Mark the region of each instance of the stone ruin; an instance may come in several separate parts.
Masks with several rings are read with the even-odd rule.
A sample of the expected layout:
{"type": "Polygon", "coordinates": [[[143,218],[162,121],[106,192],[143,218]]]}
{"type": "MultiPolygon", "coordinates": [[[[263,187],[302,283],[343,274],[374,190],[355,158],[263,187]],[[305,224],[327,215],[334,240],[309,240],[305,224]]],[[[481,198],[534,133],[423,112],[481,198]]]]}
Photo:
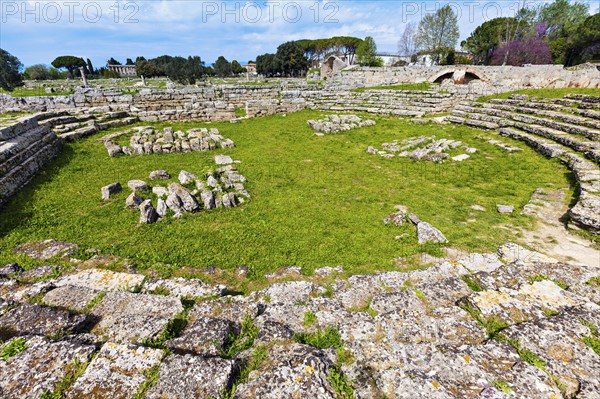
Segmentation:
{"type": "MultiPolygon", "coordinates": [[[[250,196],[244,185],[246,178],[238,172],[235,162],[230,156],[220,155],[215,157],[215,162],[218,166],[214,171],[210,171],[200,178],[196,175],[184,170],[180,171],[177,182],[169,183],[166,187],[162,185],[149,186],[144,180],[131,180],[126,184],[132,191],[125,201],[126,208],[135,209],[140,210],[140,223],[152,224],[171,214],[176,219],[180,219],[184,213],[191,213],[218,208],[233,208],[245,202],[250,196]],[[157,198],[155,207],[152,203],[152,199],[143,199],[151,193],[157,198]]],[[[122,191],[121,183],[113,183],[101,188],[102,200],[109,200],[112,194],[122,191]]],[[[150,180],[166,181],[172,178],[166,170],[156,170],[151,172],[149,176],[150,180]]]]}
{"type": "Polygon", "coordinates": [[[113,157],[120,154],[131,155],[157,154],[170,153],[199,151],[203,152],[218,149],[234,148],[234,142],[230,139],[224,138],[216,128],[195,128],[187,130],[187,132],[175,131],[170,127],[166,127],[163,131],[151,127],[146,126],[142,127],[136,127],[127,131],[119,132],[104,137],[99,141],[103,141],[108,152],[109,156],[113,157]],[[120,146],[113,141],[117,137],[132,134],[129,146],[120,146]]]}
{"type": "MultiPolygon", "coordinates": [[[[232,295],[224,285],[208,284],[199,279],[148,278],[133,271],[117,272],[90,267],[78,260],[65,269],[32,268],[26,271],[16,263],[0,268],[0,365],[0,394],[7,399],[48,397],[83,398],[185,398],[193,392],[200,397],[251,399],[262,398],[339,398],[341,386],[352,387],[356,398],[509,398],[596,398],[600,388],[600,357],[597,347],[600,318],[600,275],[597,267],[567,264],[511,243],[500,246],[497,253],[467,253],[453,261],[442,262],[426,269],[401,272],[394,271],[344,278],[342,268],[317,268],[311,278],[292,268],[271,275],[268,287],[245,295],[232,295]],[[243,379],[239,371],[246,366],[252,371],[243,379]]],[[[69,259],[79,247],[75,244],[49,240],[24,244],[15,249],[17,253],[39,259],[69,259]]],[[[102,255],[97,255],[89,261],[101,261],[102,255]]]]}
{"type": "Polygon", "coordinates": [[[316,132],[315,135],[334,134],[344,131],[346,131],[361,127],[369,126],[373,126],[377,123],[372,120],[365,120],[355,115],[337,115],[329,115],[319,120],[311,120],[307,121],[308,126],[316,132]]]}
{"type": "MultiPolygon", "coordinates": [[[[436,139],[436,136],[421,136],[405,139],[401,141],[395,140],[390,143],[382,143],[383,150],[378,150],[370,145],[366,150],[367,153],[373,155],[379,155],[385,158],[393,158],[397,155],[399,157],[408,157],[412,160],[423,160],[437,162],[441,162],[451,157],[446,151],[455,149],[461,146],[462,142],[449,139],[436,139]],[[427,143],[424,147],[414,149],[414,147],[427,143]]],[[[461,154],[450,158],[454,161],[460,162],[469,158],[468,154],[461,154]]],[[[474,148],[468,147],[464,147],[465,152],[472,154],[478,151],[474,148]]]]}
{"type": "MultiPolygon", "coordinates": [[[[571,94],[561,98],[542,99],[525,95],[512,95],[507,99],[493,99],[485,103],[465,101],[457,105],[446,119],[450,122],[498,132],[500,136],[521,141],[545,156],[558,159],[570,169],[578,183],[579,195],[577,202],[569,211],[571,227],[584,229],[596,233],[600,232],[600,173],[598,165],[600,161],[600,96],[571,94]]],[[[505,150],[512,151],[512,147],[503,146],[505,150]]]]}
{"type": "Polygon", "coordinates": [[[397,211],[387,216],[383,221],[385,225],[392,223],[396,226],[402,226],[406,220],[416,226],[417,232],[417,239],[419,244],[428,244],[426,243],[441,244],[448,243],[447,239],[440,230],[431,225],[430,223],[422,221],[418,216],[413,213],[409,213],[406,207],[401,205],[397,206],[396,205],[397,211]]]}

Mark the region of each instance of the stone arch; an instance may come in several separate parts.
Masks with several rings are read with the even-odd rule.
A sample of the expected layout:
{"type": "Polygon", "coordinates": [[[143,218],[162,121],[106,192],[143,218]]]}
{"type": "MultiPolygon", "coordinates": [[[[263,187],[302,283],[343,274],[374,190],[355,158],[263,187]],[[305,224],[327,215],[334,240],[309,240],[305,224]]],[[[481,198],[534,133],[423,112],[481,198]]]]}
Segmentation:
{"type": "Polygon", "coordinates": [[[446,79],[455,79],[457,84],[467,84],[474,80],[482,80],[484,81],[488,79],[482,72],[471,67],[456,67],[452,68],[447,68],[440,71],[430,77],[429,81],[433,83],[442,83],[446,79]]]}
{"type": "Polygon", "coordinates": [[[331,77],[336,74],[340,71],[348,66],[343,60],[336,56],[329,56],[321,66],[321,76],[331,77]]]}

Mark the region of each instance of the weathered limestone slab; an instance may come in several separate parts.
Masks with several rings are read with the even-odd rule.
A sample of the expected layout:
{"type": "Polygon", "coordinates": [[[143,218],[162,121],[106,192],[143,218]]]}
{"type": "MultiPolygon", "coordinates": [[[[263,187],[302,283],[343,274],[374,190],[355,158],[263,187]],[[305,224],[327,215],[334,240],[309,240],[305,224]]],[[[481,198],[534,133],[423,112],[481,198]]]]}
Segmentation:
{"type": "Polygon", "coordinates": [[[16,284],[18,283],[11,284],[9,279],[7,286],[0,288],[3,298],[10,301],[23,302],[28,301],[37,296],[45,293],[56,287],[52,281],[45,281],[29,284],[16,284]]]}
{"type": "Polygon", "coordinates": [[[252,319],[256,318],[263,309],[263,305],[252,301],[248,301],[234,297],[230,297],[209,301],[205,301],[197,302],[192,309],[189,314],[188,320],[192,321],[196,318],[204,317],[209,318],[217,318],[230,321],[234,323],[241,324],[246,316],[252,319]]]}
{"type": "Polygon", "coordinates": [[[116,182],[117,183],[112,183],[108,185],[101,188],[101,191],[102,199],[106,201],[110,198],[110,196],[121,191],[122,191],[122,187],[120,183],[116,182]]]}
{"type": "Polygon", "coordinates": [[[84,363],[90,360],[95,348],[92,346],[62,341],[54,342],[46,338],[36,336],[27,338],[24,351],[10,358],[6,361],[0,361],[0,398],[9,399],[40,398],[45,391],[53,391],[56,385],[65,375],[68,371],[67,366],[75,362],[84,363]]]}
{"type": "Polygon", "coordinates": [[[189,352],[206,357],[218,356],[226,343],[229,334],[233,332],[235,328],[234,323],[221,319],[213,319],[201,317],[195,319],[187,325],[178,338],[171,339],[164,344],[175,351],[182,352],[189,352]]]}
{"type": "Polygon", "coordinates": [[[108,270],[98,269],[86,269],[73,274],[61,277],[56,283],[58,287],[68,285],[89,288],[102,291],[119,290],[132,290],[141,284],[144,280],[144,275],[117,272],[113,272],[108,270]]]}
{"type": "Polygon", "coordinates": [[[226,165],[231,164],[234,162],[232,158],[230,156],[224,155],[218,155],[214,157],[215,163],[215,164],[220,165],[226,165]]]}
{"type": "Polygon", "coordinates": [[[151,279],[145,282],[141,292],[146,293],[153,293],[157,291],[161,291],[169,295],[187,298],[201,298],[213,296],[221,296],[226,288],[225,286],[221,285],[214,286],[206,283],[199,279],[171,278],[173,279],[151,279]]]}
{"type": "Polygon", "coordinates": [[[43,305],[64,308],[74,311],[82,311],[93,299],[97,297],[100,291],[85,287],[69,286],[62,286],[48,292],[42,300],[43,305]]]}
{"type": "Polygon", "coordinates": [[[65,257],[80,248],[75,244],[50,239],[45,241],[32,242],[20,245],[15,248],[16,253],[27,255],[36,259],[49,259],[55,257],[65,257]]]}
{"type": "Polygon", "coordinates": [[[581,340],[585,336],[591,337],[594,333],[581,322],[590,322],[590,316],[600,314],[600,307],[590,304],[584,309],[574,309],[556,317],[537,320],[512,326],[502,332],[510,339],[517,341],[520,347],[525,350],[529,350],[541,360],[547,373],[554,376],[558,381],[565,397],[571,397],[575,394],[582,398],[591,398],[596,397],[600,391],[600,357],[588,346],[581,340]]]}
{"type": "Polygon", "coordinates": [[[66,394],[66,399],[77,399],[81,398],[96,399],[110,398],[115,399],[125,399],[132,398],[137,392],[146,379],[144,372],[159,364],[164,354],[162,350],[108,342],[102,347],[97,357],[93,360],[84,373],[74,384],[72,388],[66,394]]]}
{"type": "Polygon", "coordinates": [[[0,317],[0,339],[4,339],[15,336],[30,335],[48,335],[46,336],[74,333],[81,331],[85,326],[89,319],[87,315],[72,314],[68,311],[46,307],[35,304],[26,303],[10,310],[0,317]]]}
{"type": "Polygon", "coordinates": [[[238,399],[253,398],[262,398],[271,399],[303,397],[301,398],[330,399],[337,397],[328,377],[333,363],[324,352],[309,346],[294,343],[289,345],[275,345],[270,350],[269,359],[264,366],[256,373],[252,373],[248,382],[238,386],[234,397],[238,399]]]}
{"type": "Polygon", "coordinates": [[[555,263],[559,262],[552,258],[535,251],[532,251],[513,243],[507,243],[509,244],[501,245],[498,249],[498,254],[503,261],[507,263],[517,262],[521,262],[527,264],[533,264],[538,262],[551,263],[555,263]]]}
{"type": "Polygon", "coordinates": [[[162,332],[170,320],[183,311],[179,298],[142,294],[135,294],[126,292],[112,291],[107,294],[99,304],[92,309],[91,314],[100,318],[91,333],[105,337],[111,340],[134,342],[138,342],[144,339],[152,339],[162,332]]]}
{"type": "Polygon", "coordinates": [[[486,272],[491,272],[504,265],[499,259],[496,254],[484,254],[474,253],[469,255],[458,260],[458,262],[468,269],[472,272],[477,272],[481,271],[486,272]]]}
{"type": "Polygon", "coordinates": [[[506,288],[501,288],[497,291],[488,290],[472,294],[467,300],[470,304],[478,309],[485,319],[493,317],[510,324],[543,318],[548,312],[558,312],[566,308],[582,304],[582,299],[575,296],[557,286],[554,282],[547,280],[521,285],[518,290],[506,288]]]}
{"type": "Polygon", "coordinates": [[[235,361],[217,358],[202,358],[189,355],[182,356],[176,355],[168,356],[161,366],[160,375],[155,385],[145,395],[145,399],[172,399],[195,398],[212,398],[219,399],[223,397],[223,393],[228,387],[233,376],[235,361]]]}
{"type": "Polygon", "coordinates": [[[315,284],[305,281],[289,281],[291,282],[276,283],[261,291],[252,294],[252,298],[260,299],[269,298],[269,303],[293,303],[306,301],[311,297],[318,295],[323,289],[315,284]]]}

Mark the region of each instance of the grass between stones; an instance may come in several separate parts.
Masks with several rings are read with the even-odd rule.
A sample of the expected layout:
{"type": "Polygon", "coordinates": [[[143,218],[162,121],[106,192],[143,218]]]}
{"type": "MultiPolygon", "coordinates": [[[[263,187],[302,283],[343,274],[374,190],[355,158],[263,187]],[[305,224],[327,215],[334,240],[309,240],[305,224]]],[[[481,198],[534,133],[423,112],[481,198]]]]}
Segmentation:
{"type": "Polygon", "coordinates": [[[564,88],[560,89],[552,88],[545,88],[543,89],[524,89],[508,92],[479,97],[476,101],[481,102],[485,102],[491,99],[507,99],[514,94],[525,94],[533,97],[548,98],[561,98],[569,94],[583,94],[587,95],[600,96],[600,89],[590,88],[564,88]]]}
{"type": "MultiPolygon", "coordinates": [[[[3,345],[0,351],[0,359],[5,361],[23,351],[27,348],[26,340],[23,338],[15,338],[3,345]]],[[[2,344],[0,340],[0,345],[2,344]]]]}
{"type": "MultiPolygon", "coordinates": [[[[297,113],[245,120],[240,123],[202,123],[152,124],[157,127],[172,126],[177,129],[208,126],[218,128],[224,136],[235,140],[236,148],[202,153],[109,157],[102,143],[94,141],[107,132],[66,144],[58,159],[45,167],[37,177],[0,209],[0,265],[16,261],[26,268],[47,263],[13,253],[17,244],[50,238],[77,243],[83,248],[97,248],[100,253],[125,258],[138,270],[166,277],[177,275],[193,276],[196,269],[214,266],[225,270],[248,265],[250,281],[282,267],[297,265],[308,275],[317,267],[343,265],[346,275],[398,269],[393,259],[425,252],[439,256],[445,248],[435,245],[418,245],[414,227],[409,224],[399,227],[383,225],[382,221],[399,203],[441,230],[454,247],[468,251],[493,251],[500,244],[518,240],[518,228],[533,228],[533,218],[519,214],[503,215],[496,212],[496,204],[525,205],[536,188],[554,189],[568,185],[568,170],[557,161],[547,159],[520,143],[511,141],[511,145],[521,147],[523,151],[510,154],[477,138],[481,131],[460,126],[412,124],[399,118],[366,116],[377,121],[375,126],[317,138],[306,124],[307,119],[321,119],[326,113],[304,110],[297,113]],[[152,185],[165,185],[169,182],[148,181],[151,170],[166,169],[175,181],[181,169],[197,174],[214,168],[213,156],[224,153],[242,161],[239,170],[248,180],[246,187],[253,198],[233,210],[218,209],[186,215],[180,220],[168,218],[154,225],[139,225],[139,212],[125,209],[125,198],[130,194],[125,184],[132,179],[143,179],[152,185]],[[412,161],[405,158],[386,159],[365,154],[368,145],[380,148],[382,143],[422,135],[452,138],[478,150],[468,161],[438,164],[412,161]],[[101,201],[100,187],[118,181],[126,188],[106,202],[101,201]],[[475,204],[485,207],[486,212],[473,211],[470,207],[475,204]]],[[[229,283],[238,283],[240,278],[232,274],[229,283]]],[[[451,155],[462,153],[457,148],[451,155]]]]}

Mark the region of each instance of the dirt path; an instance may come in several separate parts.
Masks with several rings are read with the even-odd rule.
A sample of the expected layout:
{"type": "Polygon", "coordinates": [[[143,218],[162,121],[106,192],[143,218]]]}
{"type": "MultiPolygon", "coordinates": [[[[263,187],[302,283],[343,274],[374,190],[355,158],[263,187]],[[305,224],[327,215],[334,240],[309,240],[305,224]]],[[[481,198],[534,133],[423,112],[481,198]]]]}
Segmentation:
{"type": "Polygon", "coordinates": [[[578,235],[568,231],[561,220],[568,211],[568,207],[565,200],[566,190],[541,191],[536,190],[530,202],[525,208],[524,213],[537,217],[539,220],[536,231],[523,231],[523,242],[539,252],[544,253],[558,260],[579,263],[600,268],[600,251],[594,247],[592,242],[578,235]]]}

